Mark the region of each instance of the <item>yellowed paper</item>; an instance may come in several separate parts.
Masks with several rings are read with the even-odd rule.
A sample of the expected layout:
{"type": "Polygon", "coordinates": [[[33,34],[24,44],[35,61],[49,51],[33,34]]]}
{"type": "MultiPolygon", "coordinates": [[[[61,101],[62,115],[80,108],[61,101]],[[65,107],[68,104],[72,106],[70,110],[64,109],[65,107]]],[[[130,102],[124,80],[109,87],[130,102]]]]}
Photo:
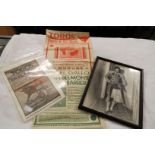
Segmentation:
{"type": "Polygon", "coordinates": [[[92,65],[92,48],[89,36],[89,33],[77,32],[49,31],[48,29],[47,33],[47,37],[45,49],[46,55],[49,60],[53,63],[55,69],[62,75],[62,79],[67,82],[67,87],[65,92],[66,94],[66,98],[63,103],[64,107],[58,106],[60,107],[53,107],[49,109],[43,113],[37,116],[34,122],[34,127],[41,128],[105,128],[105,123],[99,119],[96,115],[85,112],[78,109],[79,104],[88,79],[91,71],[92,65]]]}

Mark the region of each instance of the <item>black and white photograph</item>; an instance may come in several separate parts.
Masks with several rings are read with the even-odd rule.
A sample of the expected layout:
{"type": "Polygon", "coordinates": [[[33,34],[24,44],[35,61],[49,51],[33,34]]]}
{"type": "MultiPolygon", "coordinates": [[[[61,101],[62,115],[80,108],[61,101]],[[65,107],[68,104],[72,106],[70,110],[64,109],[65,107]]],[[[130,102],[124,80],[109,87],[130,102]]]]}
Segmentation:
{"type": "Polygon", "coordinates": [[[97,57],[91,74],[89,80],[85,89],[85,91],[80,103],[79,108],[99,115],[112,120],[134,128],[142,128],[143,102],[143,91],[142,87],[143,83],[143,69],[138,68],[117,62],[99,57],[97,57]]]}

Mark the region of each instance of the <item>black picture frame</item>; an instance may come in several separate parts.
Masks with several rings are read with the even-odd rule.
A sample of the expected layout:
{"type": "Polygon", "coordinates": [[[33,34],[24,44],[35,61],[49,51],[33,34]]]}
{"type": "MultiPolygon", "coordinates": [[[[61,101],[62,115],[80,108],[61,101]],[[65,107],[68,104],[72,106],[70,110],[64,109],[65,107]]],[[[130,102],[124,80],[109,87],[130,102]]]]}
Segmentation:
{"type": "MultiPolygon", "coordinates": [[[[97,56],[97,57],[94,64],[93,68],[88,81],[86,86],[82,97],[80,103],[78,107],[80,109],[88,112],[93,113],[104,118],[114,121],[127,126],[131,128],[140,129],[144,128],[143,127],[143,85],[144,73],[143,69],[129,65],[122,63],[118,62],[108,59],[97,56]],[[89,107],[85,105],[85,100],[94,76],[95,74],[96,68],[99,61],[109,62],[111,65],[111,63],[116,65],[118,66],[122,66],[126,68],[133,69],[136,71],[139,71],[139,92],[138,97],[139,102],[137,107],[138,107],[137,123],[132,122],[128,121],[125,120],[118,117],[116,117],[113,115],[109,115],[108,113],[99,111],[95,109],[89,107]]],[[[94,90],[94,92],[96,91],[98,90],[94,90]]],[[[98,86],[95,88],[97,88],[98,86]]]]}

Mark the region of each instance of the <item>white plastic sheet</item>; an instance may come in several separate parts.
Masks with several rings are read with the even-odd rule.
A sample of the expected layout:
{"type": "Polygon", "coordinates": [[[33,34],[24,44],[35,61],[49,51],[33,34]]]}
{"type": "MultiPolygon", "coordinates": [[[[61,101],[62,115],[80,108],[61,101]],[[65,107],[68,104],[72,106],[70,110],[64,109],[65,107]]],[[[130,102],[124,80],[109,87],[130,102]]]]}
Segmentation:
{"type": "MultiPolygon", "coordinates": [[[[155,110],[155,97],[154,93],[155,87],[155,71],[154,67],[155,63],[155,41],[140,39],[136,39],[128,38],[130,39],[118,38],[92,38],[93,50],[93,55],[99,56],[117,61],[131,65],[145,69],[144,70],[144,111],[143,120],[144,128],[155,128],[155,116],[154,118],[155,110]]],[[[15,35],[10,41],[4,50],[2,55],[0,59],[0,64],[2,64],[10,62],[17,57],[21,56],[23,54],[29,54],[25,52],[43,52],[44,47],[45,43],[45,35],[25,34],[15,35]]],[[[0,128],[31,128],[31,122],[24,124],[21,122],[19,117],[10,97],[9,96],[1,97],[3,95],[0,95],[0,128]]],[[[107,128],[128,128],[111,121],[107,120],[107,128]]],[[[0,87],[4,86],[1,82],[0,87]]],[[[8,90],[3,89],[3,92],[8,90]]]]}

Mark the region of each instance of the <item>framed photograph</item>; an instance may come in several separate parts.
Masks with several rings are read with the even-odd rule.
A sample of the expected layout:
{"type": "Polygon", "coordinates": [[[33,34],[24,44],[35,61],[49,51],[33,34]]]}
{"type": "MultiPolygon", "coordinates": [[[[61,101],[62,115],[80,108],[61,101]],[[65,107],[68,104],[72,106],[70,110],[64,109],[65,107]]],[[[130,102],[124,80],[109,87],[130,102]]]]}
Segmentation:
{"type": "Polygon", "coordinates": [[[142,128],[143,124],[143,69],[142,69],[121,63],[110,60],[105,58],[97,57],[91,74],[87,84],[79,106],[79,110],[80,109],[96,114],[99,116],[115,121],[133,128],[142,128]]]}
{"type": "Polygon", "coordinates": [[[8,65],[1,68],[1,72],[5,81],[6,85],[8,88],[19,111],[24,121],[31,119],[37,115],[44,110],[50,107],[58,102],[64,98],[64,94],[55,81],[53,77],[49,73],[49,65],[50,63],[42,56],[35,55],[30,57],[23,59],[20,61],[13,62],[13,63],[8,65]]]}

